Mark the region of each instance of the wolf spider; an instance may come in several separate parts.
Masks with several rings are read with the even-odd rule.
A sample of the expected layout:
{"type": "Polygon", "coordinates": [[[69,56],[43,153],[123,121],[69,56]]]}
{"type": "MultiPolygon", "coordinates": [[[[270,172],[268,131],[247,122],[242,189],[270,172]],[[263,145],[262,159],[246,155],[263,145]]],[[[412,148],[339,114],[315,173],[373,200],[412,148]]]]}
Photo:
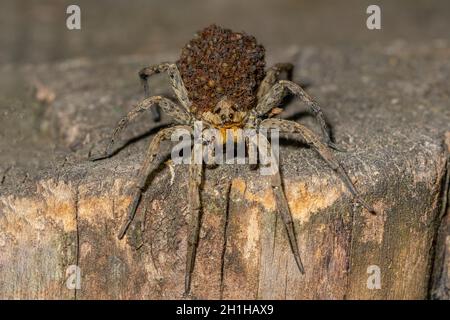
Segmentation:
{"type": "MultiPolygon", "coordinates": [[[[181,128],[192,131],[194,121],[202,121],[203,127],[218,129],[226,138],[227,130],[271,128],[278,129],[282,136],[298,138],[310,145],[341,178],[356,200],[372,213],[373,209],[361,199],[352,182],[340,164],[333,155],[330,148],[338,150],[330,138],[329,131],[320,107],[299,85],[289,80],[278,80],[283,72],[290,79],[292,75],[293,65],[288,63],[277,63],[265,72],[264,48],[256,43],[256,39],[244,33],[238,33],[212,25],[203,30],[183,48],[180,59],[175,63],[164,63],[144,68],[138,73],[144,87],[146,98],[139,103],[119,122],[103,155],[92,160],[109,157],[114,154],[112,148],[119,133],[126,127],[128,123],[144,111],[152,107],[154,119],[158,121],[160,117],[160,109],[172,118],[175,124],[158,132],[150,143],[145,160],[138,174],[134,179],[132,198],[124,223],[120,229],[118,237],[122,239],[134,217],[149,175],[159,166],[159,147],[162,141],[169,139],[174,131],[181,128]],[[272,117],[282,111],[278,108],[287,94],[291,94],[306,104],[317,119],[324,137],[324,141],[309,129],[298,123],[272,117]],[[167,73],[178,104],[162,96],[149,96],[147,78],[158,73],[167,73]]],[[[190,292],[191,278],[199,236],[201,209],[200,187],[203,174],[203,165],[190,162],[189,201],[190,218],[185,275],[185,295],[190,292]]],[[[271,184],[275,197],[278,210],[284,224],[291,249],[300,272],[304,275],[304,268],[300,256],[291,215],[285,195],[279,169],[271,177],[271,184]]]]}

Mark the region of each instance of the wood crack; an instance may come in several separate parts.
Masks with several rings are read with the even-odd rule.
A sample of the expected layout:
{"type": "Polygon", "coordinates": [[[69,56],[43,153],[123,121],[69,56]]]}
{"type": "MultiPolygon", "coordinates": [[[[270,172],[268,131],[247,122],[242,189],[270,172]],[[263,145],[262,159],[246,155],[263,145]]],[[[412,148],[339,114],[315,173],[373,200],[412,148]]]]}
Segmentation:
{"type": "MultiPolygon", "coordinates": [[[[76,234],[76,252],[75,263],[78,269],[79,267],[80,246],[80,240],[79,219],[79,182],[76,186],[75,195],[75,214],[76,234]]],[[[74,300],[77,300],[77,292],[78,290],[75,286],[74,295],[74,300]]],[[[81,281],[81,279],[77,279],[77,281],[81,281]]],[[[77,275],[78,277],[78,272],[77,275]]]]}
{"type": "Polygon", "coordinates": [[[230,208],[230,204],[231,200],[230,197],[232,185],[232,181],[228,182],[227,188],[225,196],[226,206],[225,216],[224,233],[224,238],[222,251],[221,258],[221,264],[220,285],[220,299],[223,299],[224,283],[225,261],[226,250],[227,246],[228,230],[229,218],[230,208]]]}
{"type": "Polygon", "coordinates": [[[350,212],[351,216],[350,219],[351,223],[350,230],[350,234],[348,244],[348,248],[346,257],[347,261],[346,270],[346,288],[344,293],[343,300],[347,300],[348,298],[349,291],[350,287],[350,275],[352,263],[353,249],[353,235],[355,224],[355,208],[354,204],[351,204],[351,208],[350,212]]]}

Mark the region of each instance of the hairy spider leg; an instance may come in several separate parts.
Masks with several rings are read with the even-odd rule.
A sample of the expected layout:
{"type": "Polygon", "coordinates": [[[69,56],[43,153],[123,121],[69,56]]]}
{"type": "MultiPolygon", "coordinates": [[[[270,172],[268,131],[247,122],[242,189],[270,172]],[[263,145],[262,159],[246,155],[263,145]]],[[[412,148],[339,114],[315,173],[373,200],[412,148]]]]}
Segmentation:
{"type": "MultiPolygon", "coordinates": [[[[304,274],[304,268],[301,259],[296,236],[292,217],[285,194],[283,187],[280,170],[279,164],[276,158],[271,151],[271,158],[272,164],[276,164],[277,168],[271,176],[271,186],[274,193],[278,211],[281,217],[286,230],[291,250],[293,254],[298,268],[301,274],[304,274]]],[[[259,139],[264,139],[265,143],[262,145],[268,146],[269,150],[271,150],[271,145],[267,138],[263,135],[259,135],[259,139]]],[[[258,148],[262,147],[258,145],[258,148]]]]}
{"type": "Polygon", "coordinates": [[[193,158],[195,153],[194,151],[192,154],[192,160],[190,165],[189,188],[189,207],[191,218],[190,216],[189,232],[187,242],[186,268],[185,271],[185,295],[190,294],[191,278],[194,266],[197,247],[198,243],[201,224],[201,212],[202,208],[200,191],[203,175],[203,164],[196,164],[193,158]]]}
{"type": "Polygon", "coordinates": [[[303,102],[306,103],[313,113],[318,121],[325,139],[327,145],[338,151],[343,151],[336,146],[331,140],[328,126],[325,121],[323,113],[317,102],[304,91],[301,86],[291,81],[283,80],[279,80],[267,93],[258,104],[254,111],[254,113],[258,118],[266,114],[281,103],[287,92],[292,94],[303,102]]]}
{"type": "MultiPolygon", "coordinates": [[[[161,63],[161,64],[145,67],[140,70],[138,74],[141,80],[144,90],[144,97],[148,98],[150,95],[148,83],[148,79],[150,76],[164,72],[167,72],[170,80],[172,89],[183,107],[188,113],[191,103],[188,97],[188,94],[184,84],[180,73],[175,63],[161,63]]],[[[154,121],[158,122],[160,119],[160,111],[158,107],[152,109],[152,113],[154,121]]]]}
{"type": "Polygon", "coordinates": [[[279,76],[285,71],[287,80],[292,81],[293,70],[294,66],[290,63],[277,63],[268,69],[265,76],[260,85],[257,92],[257,98],[259,103],[263,97],[269,92],[273,85],[279,80],[279,76]]]}
{"type": "Polygon", "coordinates": [[[113,147],[117,137],[121,131],[125,129],[128,124],[140,114],[151,107],[157,105],[161,107],[163,111],[174,119],[176,123],[183,124],[187,124],[191,122],[191,117],[189,113],[179,106],[170,100],[164,97],[158,96],[154,96],[149,98],[145,99],[140,102],[124,117],[119,121],[110,139],[110,141],[106,148],[104,153],[98,156],[92,157],[89,159],[93,161],[110,157],[114,154],[112,147],[113,147]]]}
{"type": "Polygon", "coordinates": [[[283,134],[295,134],[304,139],[306,143],[313,147],[327,164],[337,173],[345,184],[347,188],[352,194],[357,201],[371,213],[375,214],[375,210],[363,200],[354,186],[353,183],[339,162],[335,158],[331,151],[325,144],[321,142],[319,137],[306,127],[293,121],[278,119],[268,119],[261,122],[262,127],[279,129],[283,134]]]}
{"type": "Polygon", "coordinates": [[[162,161],[166,158],[167,154],[160,154],[160,148],[161,142],[165,140],[170,140],[172,134],[175,130],[182,129],[186,129],[190,130],[190,127],[179,125],[163,129],[158,132],[152,140],[147,151],[144,161],[138,173],[135,177],[133,183],[132,201],[129,206],[125,220],[120,229],[118,236],[119,240],[123,238],[128,228],[133,220],[148,178],[152,172],[153,172],[161,165],[162,161]]]}

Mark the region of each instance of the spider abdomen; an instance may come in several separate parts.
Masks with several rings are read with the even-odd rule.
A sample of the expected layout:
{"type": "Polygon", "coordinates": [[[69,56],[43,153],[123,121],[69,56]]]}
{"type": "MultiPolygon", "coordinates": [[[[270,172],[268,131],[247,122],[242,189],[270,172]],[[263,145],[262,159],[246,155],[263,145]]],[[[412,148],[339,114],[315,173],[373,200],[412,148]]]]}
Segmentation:
{"type": "Polygon", "coordinates": [[[212,110],[221,99],[226,96],[231,101],[242,111],[248,110],[254,107],[256,103],[256,92],[265,74],[264,46],[258,44],[254,37],[243,33],[236,33],[228,29],[224,29],[215,25],[211,25],[200,32],[183,48],[180,58],[177,62],[182,78],[193,106],[193,111],[197,114],[212,110]]]}

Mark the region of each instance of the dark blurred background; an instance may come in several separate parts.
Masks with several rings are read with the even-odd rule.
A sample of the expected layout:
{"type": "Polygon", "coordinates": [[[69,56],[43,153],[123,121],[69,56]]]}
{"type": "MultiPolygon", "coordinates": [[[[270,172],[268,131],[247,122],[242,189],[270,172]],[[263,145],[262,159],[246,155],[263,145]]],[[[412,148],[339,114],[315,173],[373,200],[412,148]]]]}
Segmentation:
{"type": "Polygon", "coordinates": [[[130,1],[116,0],[101,1],[85,0],[1,0],[0,21],[0,64],[48,62],[77,57],[89,57],[98,59],[125,54],[151,54],[157,52],[176,52],[198,30],[211,23],[215,23],[254,35],[267,47],[268,51],[293,45],[363,45],[373,42],[385,43],[398,39],[413,42],[421,42],[434,39],[450,39],[450,0],[390,0],[386,1],[372,0],[348,0],[342,1],[320,0],[280,0],[276,1],[242,0],[177,1],[135,0],[130,1]],[[366,7],[371,4],[380,5],[382,12],[382,30],[372,32],[366,28],[366,7]],[[68,31],[66,27],[66,9],[71,3],[81,6],[81,30],[68,31]]]}

